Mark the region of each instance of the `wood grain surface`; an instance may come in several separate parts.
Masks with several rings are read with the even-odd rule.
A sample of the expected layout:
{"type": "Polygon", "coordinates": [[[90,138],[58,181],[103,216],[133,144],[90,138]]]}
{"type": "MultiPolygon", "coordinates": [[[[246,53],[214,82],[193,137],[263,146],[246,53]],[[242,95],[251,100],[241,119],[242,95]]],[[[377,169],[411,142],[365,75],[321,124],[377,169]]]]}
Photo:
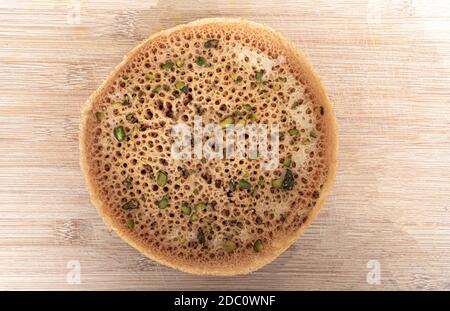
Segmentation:
{"type": "Polygon", "coordinates": [[[262,0],[204,1],[12,1],[0,0],[0,289],[65,289],[69,290],[92,289],[227,289],[311,290],[316,289],[374,290],[409,289],[450,289],[450,1],[444,1],[266,1],[262,0]],[[242,17],[266,24],[281,32],[306,54],[324,82],[334,105],[340,130],[339,170],[334,188],[319,216],[303,237],[273,263],[250,275],[226,278],[193,276],[164,267],[142,256],[106,228],[90,203],[79,166],[78,130],[81,105],[129,50],[154,32],[199,18],[215,16],[242,17]],[[80,263],[80,284],[72,284],[70,277],[73,261],[80,263]],[[381,274],[378,283],[373,277],[378,267],[381,274]]]}

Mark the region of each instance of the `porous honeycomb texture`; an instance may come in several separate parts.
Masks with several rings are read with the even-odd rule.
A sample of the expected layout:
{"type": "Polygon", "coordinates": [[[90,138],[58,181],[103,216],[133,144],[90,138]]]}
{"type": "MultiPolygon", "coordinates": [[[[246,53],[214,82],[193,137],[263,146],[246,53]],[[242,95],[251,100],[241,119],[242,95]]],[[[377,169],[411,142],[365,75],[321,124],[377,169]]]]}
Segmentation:
{"type": "Polygon", "coordinates": [[[303,224],[316,203],[328,174],[326,109],[315,97],[305,81],[302,70],[292,57],[286,57],[285,47],[263,31],[237,25],[204,25],[187,27],[145,42],[94,100],[85,127],[85,155],[96,194],[102,202],[103,212],[113,219],[114,225],[123,235],[144,247],[146,251],[174,265],[216,269],[225,266],[251,265],[258,257],[277,253],[277,248],[303,224]],[[230,116],[235,124],[242,119],[245,124],[278,124],[280,128],[279,165],[275,170],[262,170],[263,159],[205,159],[177,160],[171,159],[171,130],[174,125],[182,122],[192,127],[195,115],[202,117],[204,123],[219,123],[230,116]],[[286,187],[286,176],[291,172],[294,180],[286,187]]]}

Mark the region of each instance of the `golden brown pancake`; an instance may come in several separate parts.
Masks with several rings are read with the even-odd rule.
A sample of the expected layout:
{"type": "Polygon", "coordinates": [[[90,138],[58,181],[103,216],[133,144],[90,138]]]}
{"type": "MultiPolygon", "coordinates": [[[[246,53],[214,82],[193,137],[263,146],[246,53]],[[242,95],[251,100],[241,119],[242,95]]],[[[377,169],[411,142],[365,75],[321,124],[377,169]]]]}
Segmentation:
{"type": "Polygon", "coordinates": [[[244,20],[218,18],[200,20],[157,33],[132,50],[88,100],[82,112],[80,141],[81,163],[92,201],[105,222],[130,244],[148,257],[173,268],[196,274],[231,275],[251,272],[272,261],[283,252],[301,235],[317,214],[322,205],[334,179],[336,168],[337,132],[333,110],[323,86],[304,56],[279,34],[265,26],[244,20]],[[205,123],[218,124],[223,130],[232,125],[278,125],[279,152],[274,170],[262,168],[270,159],[255,154],[251,157],[214,159],[204,158],[176,159],[171,152],[174,141],[172,128],[181,123],[193,128],[195,115],[205,123]]]}

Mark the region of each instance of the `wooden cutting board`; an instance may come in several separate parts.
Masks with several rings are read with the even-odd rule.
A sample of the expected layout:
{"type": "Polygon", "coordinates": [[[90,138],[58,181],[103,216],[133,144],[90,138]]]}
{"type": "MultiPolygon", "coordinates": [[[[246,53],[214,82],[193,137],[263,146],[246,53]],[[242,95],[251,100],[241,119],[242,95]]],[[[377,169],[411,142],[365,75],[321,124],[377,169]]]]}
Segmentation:
{"type": "Polygon", "coordinates": [[[450,3],[446,1],[311,1],[307,3],[292,1],[169,1],[98,1],[33,1],[0,1],[0,289],[259,289],[292,290],[309,289],[450,289],[450,3]],[[243,17],[273,27],[295,43],[307,55],[326,85],[335,108],[340,130],[339,170],[335,186],[324,208],[306,234],[275,262],[250,275],[227,278],[193,276],[164,267],[142,256],[106,228],[90,202],[79,167],[78,130],[81,105],[129,50],[154,32],[199,18],[214,16],[243,17]],[[80,280],[73,277],[79,270],[80,280]]]}

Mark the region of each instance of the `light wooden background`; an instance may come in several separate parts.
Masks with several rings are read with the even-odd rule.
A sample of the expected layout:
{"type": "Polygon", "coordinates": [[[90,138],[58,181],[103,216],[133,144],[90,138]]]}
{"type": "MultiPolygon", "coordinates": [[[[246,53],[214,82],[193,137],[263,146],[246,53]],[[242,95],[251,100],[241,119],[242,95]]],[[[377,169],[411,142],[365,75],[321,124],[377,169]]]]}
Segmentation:
{"type": "Polygon", "coordinates": [[[450,289],[450,3],[446,1],[263,1],[168,1],[12,1],[0,0],[0,289],[235,289],[311,290],[316,289],[450,289]],[[269,25],[282,33],[304,51],[322,78],[334,103],[340,129],[340,164],[336,184],[325,206],[304,237],[273,263],[250,275],[227,278],[193,276],[169,269],[143,257],[107,229],[89,201],[79,166],[78,137],[79,109],[90,93],[94,91],[127,51],[154,32],[199,18],[214,16],[243,17],[269,25]],[[67,284],[67,263],[77,259],[81,266],[81,284],[67,284]],[[369,284],[366,280],[371,259],[380,264],[381,284],[369,284]]]}

